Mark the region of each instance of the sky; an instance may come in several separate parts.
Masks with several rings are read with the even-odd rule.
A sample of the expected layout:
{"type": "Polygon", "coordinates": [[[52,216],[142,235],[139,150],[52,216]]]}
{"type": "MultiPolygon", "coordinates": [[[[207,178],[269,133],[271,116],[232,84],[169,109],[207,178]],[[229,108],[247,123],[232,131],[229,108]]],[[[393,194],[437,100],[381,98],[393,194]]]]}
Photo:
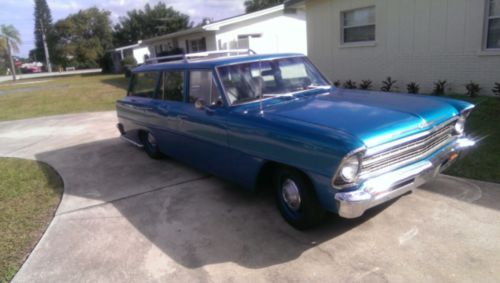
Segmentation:
{"type": "MultiPolygon", "coordinates": [[[[58,20],[64,18],[69,15],[93,6],[110,11],[113,23],[117,22],[120,16],[124,16],[128,10],[137,9],[142,9],[146,3],[155,4],[162,0],[46,0],[51,11],[54,24],[58,20]]],[[[12,24],[20,31],[22,42],[18,56],[27,57],[30,50],[34,48],[34,20],[33,16],[34,8],[34,0],[0,0],[0,24],[12,24]]],[[[244,0],[163,0],[166,4],[181,12],[190,16],[191,19],[195,24],[200,23],[203,17],[208,17],[218,20],[244,13],[244,0]]]]}

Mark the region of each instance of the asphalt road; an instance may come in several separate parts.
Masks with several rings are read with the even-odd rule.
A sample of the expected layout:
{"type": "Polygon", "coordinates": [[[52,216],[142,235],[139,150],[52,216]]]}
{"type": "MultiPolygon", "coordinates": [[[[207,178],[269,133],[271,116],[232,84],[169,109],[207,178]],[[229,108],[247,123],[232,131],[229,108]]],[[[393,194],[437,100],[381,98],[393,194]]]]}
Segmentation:
{"type": "Polygon", "coordinates": [[[140,150],[118,139],[115,112],[104,112],[48,117],[0,123],[0,155],[36,159],[52,165],[64,178],[65,192],[55,217],[46,232],[13,281],[18,282],[166,282],[344,282],[494,282],[500,280],[500,185],[444,176],[440,176],[436,181],[387,205],[374,209],[360,219],[346,220],[331,215],[324,225],[316,229],[303,232],[295,230],[282,221],[270,195],[252,195],[227,182],[169,159],[151,160],[140,150]]]}

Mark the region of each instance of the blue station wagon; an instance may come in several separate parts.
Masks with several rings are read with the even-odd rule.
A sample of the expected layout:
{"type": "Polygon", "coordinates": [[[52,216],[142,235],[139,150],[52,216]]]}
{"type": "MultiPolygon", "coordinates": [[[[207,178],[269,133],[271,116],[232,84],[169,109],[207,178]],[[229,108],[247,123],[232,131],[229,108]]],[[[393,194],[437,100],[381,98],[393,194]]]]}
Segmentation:
{"type": "Polygon", "coordinates": [[[262,55],[238,50],[181,55],[177,57],[159,58],[169,62],[146,64],[133,69],[127,96],[117,102],[118,126],[122,138],[144,149],[150,157],[157,158],[166,155],[252,190],[274,187],[278,209],[286,221],[297,228],[304,229],[320,223],[327,210],[346,218],[358,218],[368,209],[403,195],[432,179],[457,159],[463,149],[473,145],[474,141],[464,136],[465,120],[474,106],[462,101],[439,97],[340,89],[333,86],[303,54],[278,54],[262,55]]]}

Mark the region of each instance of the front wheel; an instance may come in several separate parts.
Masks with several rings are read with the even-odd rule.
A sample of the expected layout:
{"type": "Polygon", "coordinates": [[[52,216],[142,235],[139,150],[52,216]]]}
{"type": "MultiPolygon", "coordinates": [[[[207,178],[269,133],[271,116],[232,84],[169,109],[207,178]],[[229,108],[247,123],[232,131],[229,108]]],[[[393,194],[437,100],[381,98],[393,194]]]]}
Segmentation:
{"type": "Polygon", "coordinates": [[[148,156],[154,159],[158,159],[162,157],[162,155],[160,151],[155,137],[149,132],[142,134],[141,138],[144,148],[145,152],[149,155],[148,156]]]}
{"type": "Polygon", "coordinates": [[[320,224],[325,215],[325,211],[321,206],[317,198],[312,185],[305,175],[299,171],[291,168],[285,168],[278,170],[278,171],[275,177],[275,186],[277,205],[281,214],[288,223],[298,229],[305,229],[313,227],[320,224]]]}

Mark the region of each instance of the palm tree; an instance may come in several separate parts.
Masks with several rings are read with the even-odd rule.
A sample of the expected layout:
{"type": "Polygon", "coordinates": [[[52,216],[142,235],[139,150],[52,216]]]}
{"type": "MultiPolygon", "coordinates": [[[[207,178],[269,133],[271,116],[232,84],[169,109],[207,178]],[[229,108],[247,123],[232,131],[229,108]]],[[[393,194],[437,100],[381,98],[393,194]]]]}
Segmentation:
{"type": "Polygon", "coordinates": [[[19,31],[12,25],[0,25],[0,48],[5,49],[7,53],[10,60],[11,69],[14,81],[16,80],[15,65],[12,56],[12,52],[19,52],[19,46],[21,42],[19,31]]]}

